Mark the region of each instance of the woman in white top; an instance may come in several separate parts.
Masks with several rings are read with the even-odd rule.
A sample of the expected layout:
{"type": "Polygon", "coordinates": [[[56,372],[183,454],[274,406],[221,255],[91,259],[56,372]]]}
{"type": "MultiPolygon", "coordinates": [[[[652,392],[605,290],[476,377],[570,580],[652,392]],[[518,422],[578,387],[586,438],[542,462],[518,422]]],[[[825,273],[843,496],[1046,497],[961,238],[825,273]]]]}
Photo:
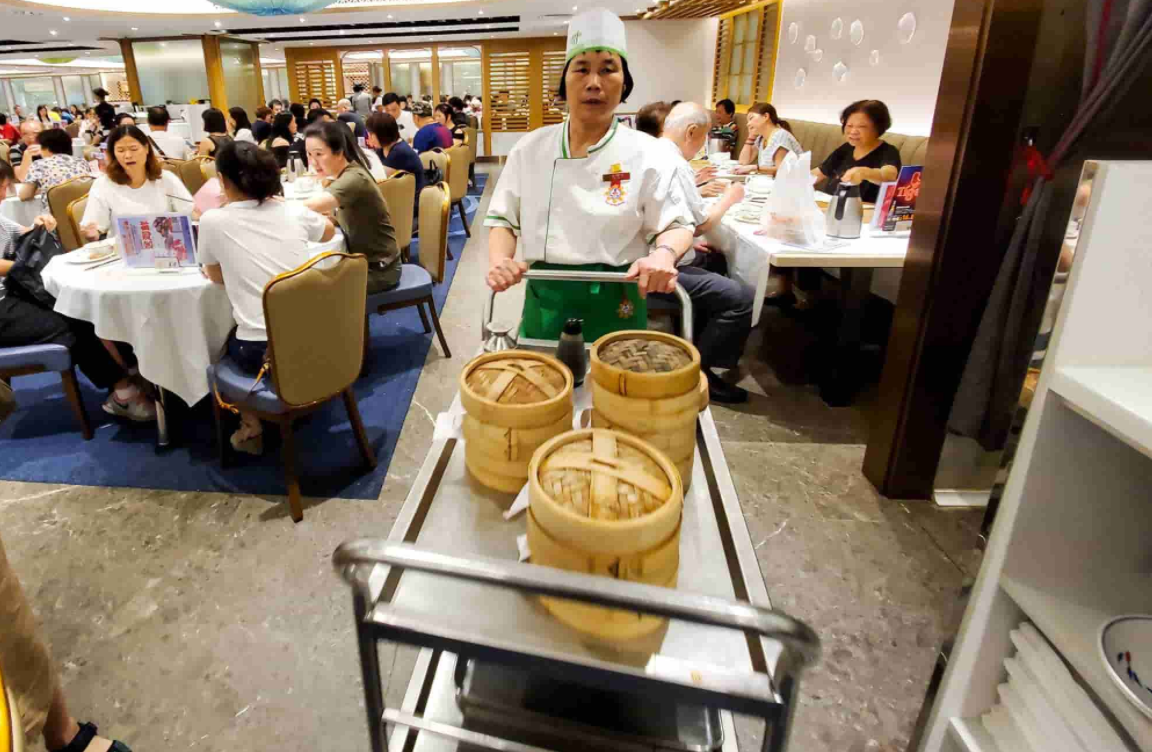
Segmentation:
{"type": "Polygon", "coordinates": [[[101,233],[114,232],[113,216],[153,215],[167,213],[189,213],[196,217],[193,198],[181,180],[174,174],[163,169],[159,158],[147,136],[135,126],[124,126],[114,130],[108,140],[108,164],[104,175],[98,178],[89,192],[87,206],[81,222],[81,231],[88,240],[97,240],[101,233]]]}
{"type": "Polygon", "coordinates": [[[257,143],[252,131],[252,127],[248,116],[245,110],[241,107],[233,107],[229,109],[229,113],[233,130],[233,136],[235,140],[255,144],[257,143]]]}
{"type": "MultiPolygon", "coordinates": [[[[225,287],[238,326],[227,343],[228,355],[242,370],[256,377],[263,364],[268,343],[263,307],[263,290],[271,279],[306,262],[310,256],[308,243],[329,241],[334,236],[334,226],[330,221],[298,202],[286,202],[277,196],[282,193],[279,165],[271,153],[252,144],[233,142],[220,147],[216,159],[217,174],[227,202],[223,207],[206,211],[200,223],[199,256],[205,276],[225,287]]],[[[242,412],[242,424],[231,438],[232,447],[255,455],[262,453],[262,425],[255,415],[242,412]]]]}
{"type": "Polygon", "coordinates": [[[754,172],[770,175],[775,175],[777,169],[789,151],[799,155],[803,150],[796,138],[792,135],[790,124],[779,118],[773,104],[754,104],[747,113],[747,126],[749,135],[756,138],[745,143],[740,156],[740,166],[735,170],[739,175],[754,172]]]}

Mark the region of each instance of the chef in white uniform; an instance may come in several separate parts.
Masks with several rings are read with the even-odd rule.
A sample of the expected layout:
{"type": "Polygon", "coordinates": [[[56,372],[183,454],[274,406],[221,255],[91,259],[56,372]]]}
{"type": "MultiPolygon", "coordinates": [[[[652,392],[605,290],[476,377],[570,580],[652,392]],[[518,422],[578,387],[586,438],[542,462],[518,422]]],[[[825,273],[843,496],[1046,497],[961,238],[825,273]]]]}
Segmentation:
{"type": "Polygon", "coordinates": [[[647,327],[646,293],[674,291],[678,261],[692,246],[695,221],[674,165],[654,138],[618,123],[614,111],[633,89],[628,69],[624,25],[616,15],[599,8],[581,13],[570,22],[566,62],[559,94],[568,103],[569,117],[561,124],[540,128],[521,139],[510,153],[494,193],[484,224],[490,228],[488,285],[499,292],[519,282],[527,268],[626,271],[639,284],[548,282],[529,281],[521,333],[530,338],[557,339],[567,317],[582,318],[587,342],[615,330],[647,327]]]}

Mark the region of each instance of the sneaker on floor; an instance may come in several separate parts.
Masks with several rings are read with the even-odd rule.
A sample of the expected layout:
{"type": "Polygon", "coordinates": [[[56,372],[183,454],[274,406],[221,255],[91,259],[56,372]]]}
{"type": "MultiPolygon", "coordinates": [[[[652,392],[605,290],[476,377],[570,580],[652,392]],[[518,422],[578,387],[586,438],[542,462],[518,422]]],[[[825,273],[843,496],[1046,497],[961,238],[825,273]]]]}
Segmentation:
{"type": "Polygon", "coordinates": [[[128,419],[134,422],[154,422],[156,418],[156,409],[155,404],[141,393],[122,401],[117,396],[114,390],[103,404],[103,410],[107,413],[114,416],[128,419]]]}

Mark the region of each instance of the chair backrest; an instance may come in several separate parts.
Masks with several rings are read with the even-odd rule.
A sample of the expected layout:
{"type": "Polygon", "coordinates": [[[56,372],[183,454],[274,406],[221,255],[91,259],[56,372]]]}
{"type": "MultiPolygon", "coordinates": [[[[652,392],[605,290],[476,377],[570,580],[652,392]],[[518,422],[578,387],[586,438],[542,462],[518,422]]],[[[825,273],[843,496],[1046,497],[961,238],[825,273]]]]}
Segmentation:
{"type": "Polygon", "coordinates": [[[9,162],[9,149],[8,144],[0,143],[0,161],[9,162]]]}
{"type": "Polygon", "coordinates": [[[163,169],[175,175],[179,178],[180,176],[180,167],[184,160],[170,159],[166,158],[161,160],[162,169],[163,169]]]}
{"type": "Polygon", "coordinates": [[[413,220],[416,208],[415,201],[416,178],[411,173],[400,171],[383,181],[377,183],[386,205],[395,231],[398,247],[402,249],[411,245],[413,230],[413,220]]]}
{"type": "Polygon", "coordinates": [[[201,168],[200,159],[193,159],[178,163],[178,174],[191,195],[195,195],[207,180],[201,168]]]}
{"type": "Polygon", "coordinates": [[[420,256],[421,264],[437,283],[443,281],[446,268],[448,231],[452,193],[449,186],[445,181],[438,184],[426,186],[419,197],[420,256]]]}
{"type": "Polygon", "coordinates": [[[478,151],[478,130],[475,126],[470,126],[465,129],[466,137],[466,143],[469,149],[469,164],[475,163],[478,151]]]}
{"type": "Polygon", "coordinates": [[[86,193],[85,195],[71,202],[66,208],[67,220],[65,224],[59,224],[57,229],[61,236],[61,241],[66,251],[73,250],[83,245],[85,240],[81,232],[81,224],[86,208],[88,201],[88,197],[86,193]],[[73,248],[69,248],[64,241],[63,228],[66,223],[77,244],[73,248]]]}
{"type": "MultiPolygon", "coordinates": [[[[799,120],[790,120],[794,135],[804,149],[812,153],[812,166],[818,166],[837,148],[845,142],[840,123],[833,124],[799,120]]],[[[900,153],[903,165],[923,165],[929,138],[922,136],[910,136],[889,131],[881,138],[896,148],[900,153]]]]}
{"type": "Polygon", "coordinates": [[[429,151],[421,153],[419,156],[423,165],[426,170],[433,165],[437,166],[446,179],[448,175],[450,158],[447,153],[442,149],[438,147],[429,151]]]}
{"type": "Polygon", "coordinates": [[[289,405],[302,406],[326,400],[345,390],[358,378],[362,365],[364,347],[367,279],[367,260],[365,256],[340,253],[324,253],[292,271],[281,274],[271,280],[264,289],[263,302],[275,387],[280,399],[289,405]]]}
{"type": "Polygon", "coordinates": [[[79,121],[73,123],[66,126],[65,130],[69,137],[74,139],[79,137],[79,133],[81,125],[79,121]]]}
{"type": "Polygon", "coordinates": [[[56,220],[58,233],[63,247],[65,251],[72,251],[83,245],[85,241],[74,227],[78,227],[78,221],[82,214],[77,219],[77,225],[73,225],[70,216],[71,205],[78,199],[85,198],[94,182],[94,178],[81,176],[70,180],[53,187],[47,193],[49,211],[56,220]]]}
{"type": "Polygon", "coordinates": [[[206,182],[216,177],[217,174],[214,157],[200,157],[198,160],[203,178],[206,182]]]}
{"type": "Polygon", "coordinates": [[[469,147],[464,145],[456,145],[447,150],[449,168],[445,176],[454,200],[459,201],[463,199],[467,192],[468,182],[468,170],[470,159],[469,147]]]}

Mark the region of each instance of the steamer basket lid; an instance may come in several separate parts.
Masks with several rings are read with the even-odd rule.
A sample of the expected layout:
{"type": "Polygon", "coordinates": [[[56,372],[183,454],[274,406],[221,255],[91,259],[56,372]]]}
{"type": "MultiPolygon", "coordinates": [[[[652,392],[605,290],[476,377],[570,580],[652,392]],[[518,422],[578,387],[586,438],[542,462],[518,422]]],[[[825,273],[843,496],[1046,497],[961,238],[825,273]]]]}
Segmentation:
{"type": "Polygon", "coordinates": [[[673,488],[668,475],[650,455],[638,448],[619,440],[616,431],[596,430],[591,437],[563,443],[539,464],[539,482],[542,489],[552,502],[578,515],[600,520],[627,520],[642,517],[657,510],[670,499],[673,488]]]}
{"type": "Polygon", "coordinates": [[[528,405],[547,401],[563,393],[566,383],[566,375],[552,363],[543,360],[529,359],[510,350],[508,357],[489,360],[471,369],[466,378],[466,385],[477,395],[500,404],[513,405],[528,405]]]}
{"type": "Polygon", "coordinates": [[[625,370],[637,373],[669,373],[685,367],[692,363],[692,356],[685,348],[663,340],[642,338],[615,339],[600,347],[597,354],[601,362],[625,370]]]}

